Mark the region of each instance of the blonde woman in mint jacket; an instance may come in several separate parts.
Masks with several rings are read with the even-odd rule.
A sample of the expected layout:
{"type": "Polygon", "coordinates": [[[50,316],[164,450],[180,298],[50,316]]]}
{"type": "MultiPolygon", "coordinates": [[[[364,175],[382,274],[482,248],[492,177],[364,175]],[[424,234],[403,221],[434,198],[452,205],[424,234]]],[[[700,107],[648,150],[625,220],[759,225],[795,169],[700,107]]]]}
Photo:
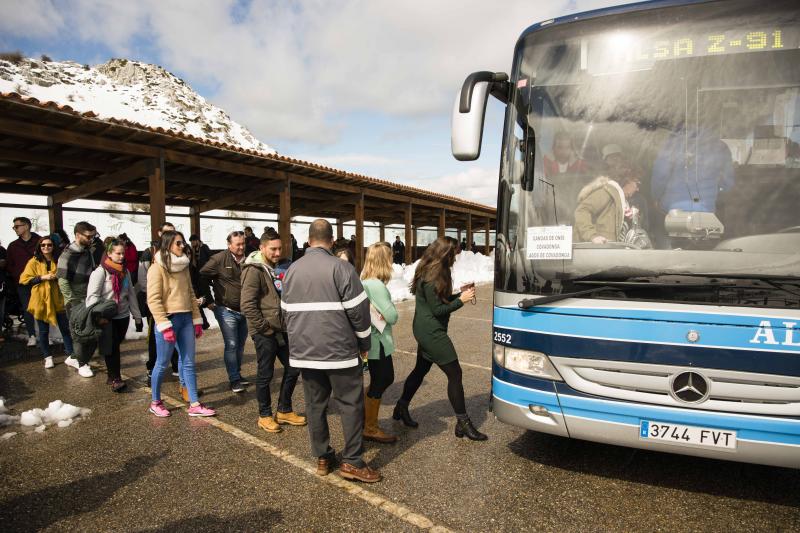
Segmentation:
{"type": "Polygon", "coordinates": [[[386,285],[392,277],[392,251],[388,243],[381,242],[371,245],[367,250],[364,267],[361,276],[364,289],[370,301],[372,319],[371,334],[371,346],[368,356],[368,365],[371,383],[365,393],[365,418],[363,439],[383,443],[396,443],[397,437],[383,432],[377,422],[383,392],[394,382],[394,373],[392,357],[395,348],[392,333],[392,326],[398,321],[398,314],[386,285]]]}

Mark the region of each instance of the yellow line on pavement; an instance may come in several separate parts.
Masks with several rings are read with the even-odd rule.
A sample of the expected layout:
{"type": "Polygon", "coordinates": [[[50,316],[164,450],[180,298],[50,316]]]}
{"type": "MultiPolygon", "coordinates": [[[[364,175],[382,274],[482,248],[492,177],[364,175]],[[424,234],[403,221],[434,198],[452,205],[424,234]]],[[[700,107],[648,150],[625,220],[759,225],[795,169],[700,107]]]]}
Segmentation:
{"type": "MultiPolygon", "coordinates": [[[[205,417],[204,421],[244,442],[255,446],[277,458],[306,472],[316,479],[338,488],[393,516],[411,524],[421,529],[437,533],[445,533],[453,531],[445,527],[436,524],[429,518],[413,511],[409,508],[400,504],[393,502],[381,495],[364,488],[358,484],[347,481],[336,475],[318,476],[309,462],[275,446],[215,417],[205,417]]],[[[174,407],[186,407],[186,403],[162,393],[162,400],[174,407]]],[[[137,380],[123,375],[124,380],[139,384],[137,380]]],[[[150,387],[142,386],[143,390],[150,392],[150,387]]]]}

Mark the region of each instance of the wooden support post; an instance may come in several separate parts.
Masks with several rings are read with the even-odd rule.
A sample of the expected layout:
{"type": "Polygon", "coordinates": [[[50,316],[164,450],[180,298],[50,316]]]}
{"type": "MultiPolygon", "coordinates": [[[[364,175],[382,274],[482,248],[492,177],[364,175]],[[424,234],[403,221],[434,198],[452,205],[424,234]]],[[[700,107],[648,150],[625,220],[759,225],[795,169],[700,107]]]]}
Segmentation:
{"type": "Polygon", "coordinates": [[[418,227],[414,225],[413,229],[412,240],[412,263],[417,257],[417,253],[418,231],[418,227]]]}
{"type": "Polygon", "coordinates": [[[200,217],[200,211],[195,205],[190,208],[190,233],[198,236],[202,240],[201,232],[200,217]]]}
{"type": "Polygon", "coordinates": [[[467,250],[472,251],[473,234],[472,227],[472,222],[471,213],[467,213],[466,218],[466,230],[467,250]]]}
{"type": "Polygon", "coordinates": [[[459,243],[461,243],[462,237],[462,230],[463,229],[459,228],[457,230],[457,239],[459,243]]]}
{"type": "Polygon", "coordinates": [[[338,239],[340,239],[344,237],[344,223],[343,219],[339,218],[336,220],[337,238],[338,239]]]}
{"type": "Polygon", "coordinates": [[[151,236],[152,240],[157,240],[159,231],[161,226],[165,220],[165,188],[164,161],[161,157],[160,162],[152,171],[148,177],[151,226],[151,236]]]}
{"type": "Polygon", "coordinates": [[[386,241],[385,234],[385,223],[380,221],[379,226],[379,240],[380,242],[384,242],[386,241]]]}
{"type": "Polygon", "coordinates": [[[355,233],[356,237],[356,249],[355,253],[356,269],[360,272],[363,266],[364,254],[364,202],[363,191],[355,205],[355,219],[356,229],[355,233]]]}
{"type": "Polygon", "coordinates": [[[292,258],[291,233],[291,181],[286,181],[283,188],[279,194],[279,208],[278,231],[281,237],[282,245],[282,251],[283,257],[292,258]]]}
{"type": "Polygon", "coordinates": [[[438,232],[437,237],[444,237],[446,230],[446,211],[443,207],[439,212],[438,219],[438,232]]]}
{"type": "Polygon", "coordinates": [[[54,201],[53,196],[48,196],[48,207],[49,229],[51,234],[60,229],[63,229],[63,204],[54,201]]]}
{"type": "Polygon", "coordinates": [[[485,234],[485,255],[489,256],[490,250],[490,235],[491,219],[487,217],[486,219],[485,234]]]}
{"type": "Polygon", "coordinates": [[[406,208],[404,213],[405,217],[404,223],[405,225],[405,252],[404,263],[408,265],[413,264],[413,254],[412,241],[413,237],[412,232],[412,205],[410,202],[406,208]]]}

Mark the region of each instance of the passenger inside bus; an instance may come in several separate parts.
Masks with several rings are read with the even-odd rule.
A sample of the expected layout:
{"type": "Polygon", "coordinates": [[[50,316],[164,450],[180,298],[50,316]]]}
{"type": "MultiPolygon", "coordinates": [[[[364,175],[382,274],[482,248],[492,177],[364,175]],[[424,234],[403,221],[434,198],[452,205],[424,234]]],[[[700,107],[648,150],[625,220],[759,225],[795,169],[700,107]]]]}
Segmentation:
{"type": "Polygon", "coordinates": [[[597,244],[604,244],[610,241],[625,242],[629,231],[638,227],[639,209],[629,201],[639,189],[641,172],[631,166],[618,168],[613,177],[599,176],[581,190],[578,196],[578,205],[575,211],[573,232],[575,242],[591,242],[597,244]]]}
{"type": "Polygon", "coordinates": [[[543,159],[544,169],[546,177],[552,177],[561,174],[582,174],[588,171],[588,166],[586,161],[579,157],[573,143],[571,136],[565,131],[559,131],[553,136],[552,151],[552,156],[545,155],[543,159]]]}

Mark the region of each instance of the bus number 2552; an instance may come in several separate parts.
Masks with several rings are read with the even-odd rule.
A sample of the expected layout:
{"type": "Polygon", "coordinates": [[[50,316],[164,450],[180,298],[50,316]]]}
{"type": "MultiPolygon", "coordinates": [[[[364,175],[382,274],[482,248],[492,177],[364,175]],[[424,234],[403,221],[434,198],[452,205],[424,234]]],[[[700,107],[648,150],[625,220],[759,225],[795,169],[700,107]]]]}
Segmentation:
{"type": "Polygon", "coordinates": [[[494,331],[494,342],[504,344],[511,344],[511,334],[494,331]]]}

